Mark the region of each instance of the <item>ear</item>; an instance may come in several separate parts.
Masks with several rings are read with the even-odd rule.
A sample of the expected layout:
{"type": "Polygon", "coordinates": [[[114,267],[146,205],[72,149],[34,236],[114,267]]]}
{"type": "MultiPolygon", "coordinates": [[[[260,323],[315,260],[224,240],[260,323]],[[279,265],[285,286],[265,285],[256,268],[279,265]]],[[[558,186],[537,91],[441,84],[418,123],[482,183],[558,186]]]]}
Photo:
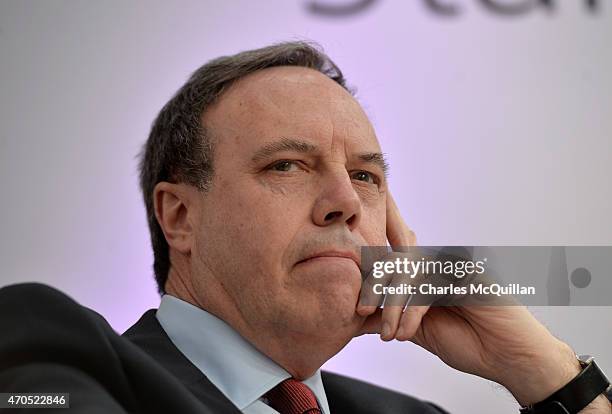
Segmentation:
{"type": "Polygon", "coordinates": [[[194,239],[194,225],[193,221],[195,213],[195,208],[192,187],[185,184],[177,184],[165,182],[160,182],[155,187],[153,193],[154,209],[156,218],[165,236],[166,240],[170,247],[183,254],[190,255],[194,239]]]}

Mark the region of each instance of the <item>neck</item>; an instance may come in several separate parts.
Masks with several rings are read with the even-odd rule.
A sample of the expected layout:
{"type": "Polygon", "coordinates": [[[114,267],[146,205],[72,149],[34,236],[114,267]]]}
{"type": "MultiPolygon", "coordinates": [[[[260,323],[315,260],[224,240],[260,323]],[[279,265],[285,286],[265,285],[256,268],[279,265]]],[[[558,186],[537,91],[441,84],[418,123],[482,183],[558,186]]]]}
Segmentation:
{"type": "Polygon", "coordinates": [[[257,321],[256,326],[248,322],[241,313],[238,306],[230,299],[226,292],[215,283],[207,284],[206,289],[206,297],[201,297],[188,278],[178,269],[171,269],[165,288],[167,293],[209,312],[227,323],[257,349],[288,372],[294,379],[303,380],[310,377],[329,359],[347,344],[348,340],[339,344],[337,338],[333,342],[328,338],[316,337],[285,328],[279,329],[272,328],[264,321],[257,321]],[[231,303],[235,306],[226,306],[231,303]]]}

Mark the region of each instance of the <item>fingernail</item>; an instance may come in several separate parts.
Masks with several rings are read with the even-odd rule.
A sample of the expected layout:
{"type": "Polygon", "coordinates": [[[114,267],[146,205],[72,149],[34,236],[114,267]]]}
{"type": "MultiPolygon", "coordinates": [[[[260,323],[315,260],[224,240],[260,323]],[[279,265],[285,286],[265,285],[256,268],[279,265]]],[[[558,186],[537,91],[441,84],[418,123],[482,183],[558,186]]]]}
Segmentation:
{"type": "Polygon", "coordinates": [[[400,327],[396,333],[396,339],[400,340],[404,340],[404,328],[402,327],[400,327]]]}
{"type": "Polygon", "coordinates": [[[381,338],[384,339],[390,336],[391,334],[391,327],[389,323],[384,321],[381,334],[381,338]]]}

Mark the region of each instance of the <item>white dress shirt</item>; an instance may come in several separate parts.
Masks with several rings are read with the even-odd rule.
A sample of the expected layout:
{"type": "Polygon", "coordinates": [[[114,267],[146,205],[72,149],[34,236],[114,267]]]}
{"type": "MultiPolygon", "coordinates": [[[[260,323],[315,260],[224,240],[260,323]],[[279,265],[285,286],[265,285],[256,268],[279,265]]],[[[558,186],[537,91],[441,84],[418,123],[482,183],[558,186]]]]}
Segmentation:
{"type": "MultiPolygon", "coordinates": [[[[279,413],[265,403],[261,396],[292,375],[254,347],[225,322],[204,310],[173,296],[167,294],[162,297],[156,316],[163,329],[177,348],[235,405],[245,414],[275,414],[279,413]]],[[[319,369],[314,375],[302,382],[314,393],[323,414],[329,414],[329,408],[319,369]]]]}

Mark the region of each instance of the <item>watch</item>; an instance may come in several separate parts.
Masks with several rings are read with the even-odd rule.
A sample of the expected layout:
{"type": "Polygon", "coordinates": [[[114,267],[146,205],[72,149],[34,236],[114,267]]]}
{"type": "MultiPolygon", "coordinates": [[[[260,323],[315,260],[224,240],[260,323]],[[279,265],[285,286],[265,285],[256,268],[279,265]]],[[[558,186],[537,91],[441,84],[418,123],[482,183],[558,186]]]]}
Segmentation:
{"type": "Polygon", "coordinates": [[[581,372],[563,387],[544,400],[520,409],[520,414],[576,414],[588,405],[601,394],[605,393],[609,400],[612,394],[612,387],[608,379],[603,372],[597,365],[592,357],[587,355],[576,356],[582,368],[581,372]]]}

